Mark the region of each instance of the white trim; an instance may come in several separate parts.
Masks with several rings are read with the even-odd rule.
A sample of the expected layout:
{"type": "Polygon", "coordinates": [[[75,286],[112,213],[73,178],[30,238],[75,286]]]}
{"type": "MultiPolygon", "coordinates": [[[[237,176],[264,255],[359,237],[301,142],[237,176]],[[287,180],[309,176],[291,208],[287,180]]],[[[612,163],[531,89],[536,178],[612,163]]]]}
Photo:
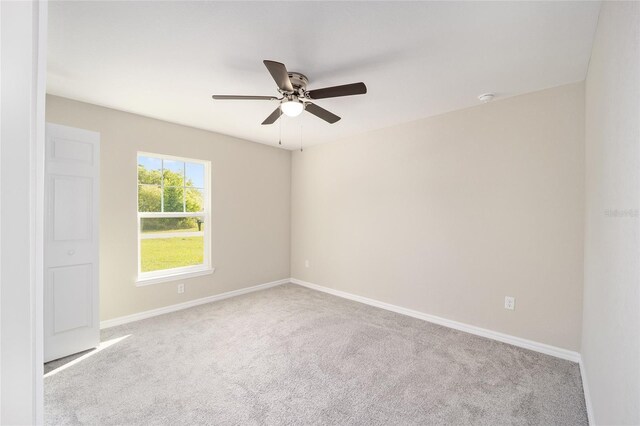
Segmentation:
{"type": "Polygon", "coordinates": [[[48,1],[41,1],[37,3],[38,19],[37,69],[36,82],[36,128],[35,151],[31,161],[35,180],[32,186],[33,195],[35,204],[34,219],[34,257],[35,277],[33,298],[35,298],[34,307],[35,311],[34,338],[34,415],[34,424],[39,425],[44,424],[44,383],[43,379],[44,371],[44,235],[45,161],[46,113],[47,50],[48,26],[48,1]]]}
{"type": "Polygon", "coordinates": [[[502,333],[463,323],[432,315],[409,309],[368,298],[337,290],[315,284],[297,279],[291,278],[292,283],[347,299],[373,306],[419,319],[461,331],[520,347],[574,362],[580,362],[580,353],[542,343],[537,342],[502,333]]]}
{"type": "MultiPolygon", "coordinates": [[[[24,176],[19,186],[24,187],[18,198],[14,212],[7,208],[7,199],[3,203],[3,243],[21,242],[19,250],[23,256],[12,264],[8,264],[10,250],[4,250],[0,259],[3,263],[2,286],[2,313],[4,317],[2,343],[6,356],[7,346],[11,347],[11,356],[1,359],[0,391],[4,390],[0,399],[0,423],[5,424],[42,424],[43,415],[42,308],[41,233],[42,201],[39,197],[42,177],[40,166],[44,143],[45,88],[46,82],[47,2],[32,1],[26,2],[0,2],[1,21],[0,42],[3,60],[0,67],[2,98],[1,104],[3,173],[15,166],[22,169],[16,176],[24,176]],[[22,226],[16,230],[6,226],[7,217],[15,216],[17,211],[27,222],[27,226],[22,226]],[[26,245],[26,252],[22,253],[22,242],[26,245]],[[15,81],[6,81],[13,76],[15,81]],[[20,315],[13,319],[17,311],[20,315]]],[[[3,184],[8,185],[5,178],[3,184]]]]}
{"type": "Polygon", "coordinates": [[[206,163],[210,163],[210,160],[205,160],[183,157],[170,154],[163,154],[154,152],[142,151],[137,151],[137,156],[144,156],[157,158],[174,161],[195,163],[202,164],[206,166],[206,163]]]}
{"type": "Polygon", "coordinates": [[[140,238],[144,240],[145,239],[158,239],[179,238],[202,237],[204,237],[204,231],[195,231],[193,232],[155,232],[141,233],[140,238]]]}
{"type": "MultiPolygon", "coordinates": [[[[207,274],[202,271],[213,271],[211,256],[211,242],[212,238],[211,221],[211,161],[188,158],[164,154],[158,154],[139,151],[135,154],[137,161],[141,156],[162,159],[161,173],[163,176],[164,160],[183,162],[183,188],[186,192],[186,163],[201,164],[204,168],[204,188],[192,188],[203,191],[203,212],[186,212],[186,194],[183,198],[183,212],[139,212],[139,191],[140,185],[148,185],[138,183],[138,173],[136,173],[136,203],[138,236],[137,241],[137,255],[138,275],[136,281],[136,286],[146,285],[207,274]],[[165,270],[142,272],[141,247],[143,239],[199,236],[203,236],[203,264],[165,270]],[[197,233],[167,233],[162,236],[155,236],[143,233],[141,227],[143,218],[175,218],[178,217],[203,217],[206,229],[197,233]]],[[[164,178],[160,183],[161,193],[161,210],[164,210],[164,178]]]]}
{"type": "Polygon", "coordinates": [[[185,309],[204,304],[214,302],[233,297],[261,290],[289,283],[290,279],[288,278],[228,292],[203,298],[197,299],[182,303],[142,312],[109,320],[101,321],[100,328],[103,329],[121,325],[128,323],[161,315],[185,309]]]}
{"type": "MultiPolygon", "coordinates": [[[[146,286],[159,283],[185,279],[213,274],[216,268],[206,268],[203,269],[179,272],[174,272],[170,274],[163,273],[162,275],[146,277],[143,274],[142,277],[137,279],[135,283],[136,287],[146,286]]],[[[161,272],[168,271],[165,270],[161,272]]]]}
{"type": "MultiPolygon", "coordinates": [[[[171,218],[192,217],[204,217],[204,211],[200,212],[138,212],[139,218],[171,218]]],[[[193,188],[196,189],[201,189],[199,188],[193,188]]],[[[146,185],[145,183],[141,185],[146,185]]],[[[152,184],[148,186],[153,186],[152,184]]]]}
{"type": "Polygon", "coordinates": [[[587,379],[586,368],[584,364],[584,360],[581,355],[579,362],[581,376],[586,408],[588,420],[588,424],[594,426],[596,425],[591,400],[590,392],[587,379]]]}
{"type": "MultiPolygon", "coordinates": [[[[2,342],[1,329],[2,331],[1,322],[1,313],[0,316],[0,422],[2,418],[2,374],[2,342]]],[[[2,133],[2,103],[0,99],[0,140],[2,133]]],[[[0,309],[2,306],[2,296],[1,298],[2,290],[2,283],[0,280],[0,309]]],[[[1,276],[2,268],[1,264],[2,258],[2,253],[0,248],[0,278],[1,276]]],[[[1,205],[2,207],[1,196],[0,199],[0,223],[1,225],[2,210],[1,205]]],[[[1,54],[0,56],[0,74],[5,69],[2,67],[1,54]]],[[[0,4],[0,26],[2,21],[2,8],[0,4]]],[[[2,46],[2,33],[0,27],[0,49],[2,46]]],[[[0,170],[2,163],[1,149],[0,150],[0,170]]],[[[0,96],[1,94],[1,76],[0,78],[0,96]]],[[[1,240],[1,228],[0,230],[0,242],[1,240]]],[[[0,179],[0,188],[2,187],[0,179]]],[[[0,171],[0,177],[1,175],[1,169],[0,171]]]]}

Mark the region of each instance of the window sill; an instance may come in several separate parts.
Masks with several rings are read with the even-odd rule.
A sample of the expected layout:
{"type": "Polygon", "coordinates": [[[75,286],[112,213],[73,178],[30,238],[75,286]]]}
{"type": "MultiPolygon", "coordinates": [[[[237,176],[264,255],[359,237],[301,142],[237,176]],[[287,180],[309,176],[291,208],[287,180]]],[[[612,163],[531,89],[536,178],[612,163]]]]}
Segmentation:
{"type": "Polygon", "coordinates": [[[207,268],[199,270],[180,272],[154,277],[138,278],[135,283],[136,287],[140,287],[154,284],[178,280],[213,274],[216,268],[207,268]]]}

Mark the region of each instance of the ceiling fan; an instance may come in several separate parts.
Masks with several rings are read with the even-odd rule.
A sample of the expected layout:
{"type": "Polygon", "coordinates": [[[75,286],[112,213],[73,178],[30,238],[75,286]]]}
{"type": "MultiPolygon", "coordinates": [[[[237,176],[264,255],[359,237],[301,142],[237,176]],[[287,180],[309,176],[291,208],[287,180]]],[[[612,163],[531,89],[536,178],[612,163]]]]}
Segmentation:
{"type": "Polygon", "coordinates": [[[222,95],[212,95],[213,100],[260,100],[279,101],[280,105],[263,121],[262,125],[273,124],[283,114],[293,117],[297,116],[305,110],[331,124],[335,123],[342,118],[311,102],[313,100],[363,94],[367,94],[367,88],[363,82],[311,90],[307,91],[308,78],[299,72],[288,72],[284,64],[268,60],[264,60],[263,62],[278,86],[278,91],[282,97],[266,96],[222,95]]]}

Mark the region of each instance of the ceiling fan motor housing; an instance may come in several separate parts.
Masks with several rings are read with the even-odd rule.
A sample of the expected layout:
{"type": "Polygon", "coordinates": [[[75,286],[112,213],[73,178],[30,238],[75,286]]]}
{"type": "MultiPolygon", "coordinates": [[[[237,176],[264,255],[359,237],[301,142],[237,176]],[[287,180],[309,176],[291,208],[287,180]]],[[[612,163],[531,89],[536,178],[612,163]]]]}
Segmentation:
{"type": "Polygon", "coordinates": [[[308,78],[303,74],[295,72],[288,72],[289,78],[293,87],[296,92],[305,91],[308,83],[308,78]]]}

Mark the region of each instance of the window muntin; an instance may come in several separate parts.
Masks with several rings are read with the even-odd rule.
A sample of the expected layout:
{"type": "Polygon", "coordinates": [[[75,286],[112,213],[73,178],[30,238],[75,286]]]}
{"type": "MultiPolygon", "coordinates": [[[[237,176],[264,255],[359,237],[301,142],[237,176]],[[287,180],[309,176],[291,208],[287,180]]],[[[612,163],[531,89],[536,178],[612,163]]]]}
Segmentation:
{"type": "Polygon", "coordinates": [[[139,238],[138,274],[140,280],[210,269],[210,231],[207,226],[210,217],[209,198],[210,166],[208,161],[180,158],[157,154],[138,153],[138,220],[139,238]]]}

